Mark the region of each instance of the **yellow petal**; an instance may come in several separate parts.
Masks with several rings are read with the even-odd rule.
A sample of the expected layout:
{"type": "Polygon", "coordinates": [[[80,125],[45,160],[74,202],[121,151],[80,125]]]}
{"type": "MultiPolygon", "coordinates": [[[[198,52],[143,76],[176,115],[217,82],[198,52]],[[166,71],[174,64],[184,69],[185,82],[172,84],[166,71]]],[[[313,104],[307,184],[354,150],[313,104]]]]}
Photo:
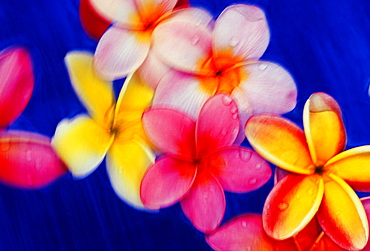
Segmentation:
{"type": "Polygon", "coordinates": [[[362,249],[367,243],[369,233],[368,222],[364,208],[361,202],[355,193],[344,181],[334,174],[330,174],[325,177],[324,185],[325,191],[322,202],[317,214],[321,226],[324,232],[336,243],[343,248],[351,250],[355,250],[362,249]]]}
{"type": "Polygon", "coordinates": [[[342,119],[340,107],[332,97],[324,93],[314,93],[307,101],[304,108],[304,127],[307,140],[312,159],[316,166],[322,166],[332,157],[344,149],[346,142],[346,137],[345,128],[342,119]]]}
{"type": "Polygon", "coordinates": [[[327,162],[324,168],[327,172],[332,172],[343,179],[354,189],[359,191],[370,192],[370,146],[362,146],[360,147],[354,148],[343,152],[335,156],[327,162]]]}
{"type": "Polygon", "coordinates": [[[270,114],[272,115],[256,115],[251,117],[246,124],[245,131],[247,137],[250,143],[257,152],[268,161],[288,171],[300,174],[311,174],[316,170],[311,160],[304,133],[299,127],[287,120],[279,116],[270,114]]]}
{"type": "Polygon", "coordinates": [[[316,213],[320,205],[324,190],[323,179],[317,174],[307,176],[291,174],[288,174],[274,187],[268,196],[265,203],[262,215],[264,228],[267,234],[274,239],[283,240],[292,237],[304,228],[312,219],[316,213]]]}
{"type": "Polygon", "coordinates": [[[121,91],[117,102],[115,114],[115,126],[119,127],[126,126],[124,125],[133,121],[141,120],[141,117],[145,109],[147,109],[151,103],[154,94],[154,90],[147,86],[139,76],[139,74],[135,73],[128,76],[121,91]]]}
{"type": "Polygon", "coordinates": [[[137,209],[145,209],[140,199],[140,186],[143,176],[147,169],[154,161],[155,157],[154,155],[145,143],[138,139],[136,139],[129,141],[118,139],[116,139],[112,145],[107,155],[107,170],[112,185],[117,195],[126,202],[137,209]]]}
{"type": "Polygon", "coordinates": [[[69,52],[65,58],[65,62],[69,73],[73,88],[83,104],[84,104],[90,115],[90,116],[100,124],[109,127],[112,119],[115,102],[114,94],[111,82],[104,81],[98,78],[94,72],[93,67],[93,58],[91,54],[86,52],[69,52]]]}
{"type": "Polygon", "coordinates": [[[106,130],[102,128],[92,119],[84,115],[81,115],[71,120],[62,120],[57,127],[55,134],[52,140],[52,145],[58,155],[65,163],[76,178],[83,178],[85,177],[95,170],[102,161],[113,139],[106,130]]]}

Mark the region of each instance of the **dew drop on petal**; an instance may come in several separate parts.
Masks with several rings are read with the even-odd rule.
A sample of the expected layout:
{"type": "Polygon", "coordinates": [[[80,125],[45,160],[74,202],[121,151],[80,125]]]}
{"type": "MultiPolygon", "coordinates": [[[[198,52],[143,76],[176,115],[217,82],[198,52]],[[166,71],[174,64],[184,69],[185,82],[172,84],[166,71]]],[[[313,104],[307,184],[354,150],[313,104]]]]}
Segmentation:
{"type": "Polygon", "coordinates": [[[237,106],[232,106],[230,110],[231,112],[232,113],[236,113],[238,110],[237,106]]]}
{"type": "Polygon", "coordinates": [[[226,129],[222,129],[221,134],[222,136],[226,136],[227,132],[227,130],[226,129]]]}
{"type": "Polygon", "coordinates": [[[196,35],[196,37],[195,35],[192,39],[192,44],[195,45],[199,42],[200,38],[200,37],[196,35]]]}
{"type": "Polygon", "coordinates": [[[237,119],[238,117],[238,113],[234,113],[232,116],[233,119],[237,119]]]}
{"type": "Polygon", "coordinates": [[[230,39],[229,44],[230,46],[235,47],[239,42],[239,40],[235,37],[234,37],[230,39]]]}
{"type": "Polygon", "coordinates": [[[284,202],[278,204],[278,209],[281,211],[285,211],[289,206],[289,204],[284,202]]]}
{"type": "Polygon", "coordinates": [[[32,151],[31,150],[27,150],[26,153],[26,160],[28,161],[32,161],[32,151]]]}
{"type": "Polygon", "coordinates": [[[228,106],[229,105],[232,103],[232,99],[228,96],[224,96],[222,99],[224,105],[228,106]]]}
{"type": "Polygon", "coordinates": [[[250,159],[251,158],[251,154],[248,152],[244,151],[240,151],[240,153],[239,151],[240,157],[243,161],[248,162],[250,159]]]}
{"type": "Polygon", "coordinates": [[[307,192],[308,195],[311,196],[313,195],[313,189],[309,189],[307,192]]]}
{"type": "Polygon", "coordinates": [[[257,182],[257,178],[252,178],[249,180],[249,184],[252,185],[256,184],[257,182]]]}
{"type": "Polygon", "coordinates": [[[247,226],[247,222],[243,221],[242,220],[241,224],[243,228],[246,228],[247,226]]]}
{"type": "Polygon", "coordinates": [[[259,163],[257,164],[256,164],[255,168],[257,169],[261,169],[262,165],[259,163]]]}
{"type": "Polygon", "coordinates": [[[267,68],[267,64],[261,63],[258,68],[259,68],[260,71],[263,71],[267,68]]]}

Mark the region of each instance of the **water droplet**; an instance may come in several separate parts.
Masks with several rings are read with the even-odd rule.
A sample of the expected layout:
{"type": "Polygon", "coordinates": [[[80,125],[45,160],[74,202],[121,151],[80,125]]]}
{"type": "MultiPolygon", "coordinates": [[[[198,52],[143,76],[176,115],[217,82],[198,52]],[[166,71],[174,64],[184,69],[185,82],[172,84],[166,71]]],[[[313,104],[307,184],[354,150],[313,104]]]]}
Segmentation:
{"type": "Polygon", "coordinates": [[[192,44],[195,45],[199,42],[200,38],[200,37],[196,35],[197,36],[194,36],[192,40],[192,44]]]}
{"type": "Polygon", "coordinates": [[[26,160],[28,161],[32,161],[32,151],[31,150],[27,150],[26,153],[26,160]]]}
{"type": "Polygon", "coordinates": [[[232,116],[233,119],[237,119],[238,117],[238,113],[234,113],[232,116]]]}
{"type": "Polygon", "coordinates": [[[257,183],[257,178],[252,178],[249,180],[249,184],[253,185],[257,183]]]}
{"type": "Polygon", "coordinates": [[[228,96],[223,96],[223,99],[222,100],[224,105],[228,106],[229,105],[232,103],[232,99],[228,96]]]}
{"type": "Polygon", "coordinates": [[[267,64],[261,63],[259,66],[259,70],[262,71],[263,71],[267,68],[267,64]]]}
{"type": "Polygon", "coordinates": [[[231,113],[236,113],[238,110],[237,106],[232,106],[230,110],[231,113]]]}
{"type": "Polygon", "coordinates": [[[247,226],[247,222],[243,221],[242,220],[241,224],[243,228],[246,228],[247,226]]]}
{"type": "Polygon", "coordinates": [[[41,159],[39,158],[38,157],[35,161],[35,168],[38,170],[40,170],[42,167],[41,163],[41,159]]]}
{"type": "Polygon", "coordinates": [[[238,129],[237,128],[233,130],[232,134],[237,134],[238,133],[238,129]]]}
{"type": "Polygon", "coordinates": [[[235,37],[231,38],[231,40],[229,41],[229,45],[233,47],[235,47],[239,42],[239,40],[235,37]]]}
{"type": "Polygon", "coordinates": [[[209,189],[210,193],[215,193],[215,189],[212,187],[209,189]]]}
{"type": "Polygon", "coordinates": [[[341,214],[341,211],[337,211],[335,214],[335,216],[337,216],[341,214]]]}
{"type": "Polygon", "coordinates": [[[257,164],[256,164],[255,168],[257,169],[261,169],[262,165],[259,163],[257,164]]]}
{"type": "Polygon", "coordinates": [[[221,134],[222,136],[226,136],[227,133],[227,129],[222,129],[221,134]]]}
{"type": "Polygon", "coordinates": [[[247,247],[247,251],[251,251],[253,249],[251,247],[247,247]]]}
{"type": "Polygon", "coordinates": [[[278,209],[281,211],[285,211],[289,206],[289,204],[284,202],[278,204],[278,209]]]}
{"type": "Polygon", "coordinates": [[[200,20],[194,25],[197,27],[198,27],[202,24],[202,20],[200,20]]]}
{"type": "Polygon", "coordinates": [[[244,161],[248,162],[250,160],[251,156],[251,154],[249,152],[245,151],[240,151],[239,154],[241,159],[244,161]]]}
{"type": "Polygon", "coordinates": [[[11,145],[10,144],[10,140],[8,139],[4,139],[1,143],[1,150],[5,152],[9,150],[11,145]]]}
{"type": "Polygon", "coordinates": [[[313,189],[309,189],[307,192],[308,195],[311,196],[313,195],[313,189]]]}
{"type": "Polygon", "coordinates": [[[299,200],[301,197],[300,195],[297,195],[296,198],[297,199],[299,200]]]}

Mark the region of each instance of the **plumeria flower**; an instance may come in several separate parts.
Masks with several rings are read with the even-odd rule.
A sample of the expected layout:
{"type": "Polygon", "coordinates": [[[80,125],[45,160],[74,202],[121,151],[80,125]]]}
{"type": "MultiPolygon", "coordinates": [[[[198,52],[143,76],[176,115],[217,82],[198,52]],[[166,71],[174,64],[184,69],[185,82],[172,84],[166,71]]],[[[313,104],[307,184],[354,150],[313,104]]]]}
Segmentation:
{"type": "MultiPolygon", "coordinates": [[[[90,0],[91,5],[102,17],[114,23],[103,35],[99,41],[95,54],[94,64],[97,71],[101,76],[107,79],[116,79],[121,78],[134,71],[143,63],[147,56],[152,43],[151,42],[152,33],[159,24],[170,16],[178,0],[90,0]]],[[[204,11],[197,10],[195,15],[185,11],[186,14],[181,14],[182,19],[185,15],[189,18],[198,17],[199,12],[203,18],[210,19],[209,15],[204,14],[204,11]]]]}
{"type": "Polygon", "coordinates": [[[239,121],[237,108],[235,102],[227,95],[221,94],[213,97],[206,102],[201,111],[197,120],[195,121],[183,113],[171,109],[151,108],[143,114],[143,125],[148,137],[157,149],[163,153],[147,171],[142,181],[141,188],[141,200],[148,209],[157,209],[167,207],[179,201],[183,211],[197,229],[203,232],[210,232],[217,228],[223,218],[225,210],[225,201],[224,190],[232,192],[246,192],[257,189],[267,182],[271,175],[271,170],[268,164],[264,160],[251,150],[233,145],[239,130],[239,121]]]}
{"type": "Polygon", "coordinates": [[[84,178],[96,169],[107,154],[107,160],[106,164],[109,177],[115,192],[124,200],[136,208],[143,208],[139,194],[140,182],[148,166],[154,161],[154,157],[148,144],[142,128],[141,119],[142,113],[150,103],[153,95],[152,90],[143,85],[135,74],[128,76],[116,102],[115,98],[112,83],[101,80],[95,74],[92,67],[93,57],[89,53],[79,52],[72,52],[67,54],[65,59],[73,86],[78,96],[88,111],[88,115],[82,114],[70,120],[63,120],[57,127],[52,143],[57,153],[67,165],[72,173],[77,178],[84,178]]]}
{"type": "Polygon", "coordinates": [[[310,222],[305,228],[296,235],[286,240],[274,240],[265,233],[263,229],[261,215],[257,214],[247,213],[236,217],[227,222],[211,234],[206,236],[206,241],[214,250],[219,251],[246,250],[281,251],[295,251],[308,250],[315,242],[317,233],[320,231],[315,221],[310,222]]]}
{"type": "Polygon", "coordinates": [[[264,228],[267,234],[273,238],[281,240],[286,239],[294,235],[306,226],[316,214],[323,232],[344,249],[362,249],[368,241],[368,223],[364,209],[359,199],[350,186],[361,191],[369,191],[370,187],[370,146],[363,146],[340,152],[345,148],[346,140],[345,128],[342,120],[340,107],[332,97],[323,93],[314,93],[305,104],[303,117],[304,131],[289,121],[277,115],[256,115],[251,117],[246,124],[245,133],[250,143],[257,152],[267,160],[290,173],[280,180],[272,190],[266,200],[262,216],[264,228]]]}
{"type": "Polygon", "coordinates": [[[0,178],[1,182],[14,187],[30,189],[40,188],[49,184],[66,172],[66,168],[56,155],[51,147],[49,138],[35,133],[31,133],[15,130],[9,130],[5,131],[20,115],[23,111],[31,98],[34,86],[34,82],[32,62],[29,54],[26,49],[19,47],[9,47],[0,52],[0,131],[0,178]]]}
{"type": "MultiPolygon", "coordinates": [[[[266,112],[281,114],[290,111],[295,107],[297,91],[294,81],[289,73],[283,68],[275,63],[258,60],[263,54],[268,46],[270,35],[265,15],[261,9],[255,6],[240,4],[228,6],[214,22],[214,28],[210,25],[201,24],[195,20],[173,18],[157,27],[153,33],[153,44],[151,52],[166,65],[171,68],[171,71],[163,75],[158,84],[152,105],[176,108],[187,113],[195,118],[203,104],[210,96],[220,93],[229,94],[237,102],[242,122],[246,121],[251,114],[266,112]]],[[[147,71],[155,71],[155,64],[152,68],[148,67],[147,71]]]]}

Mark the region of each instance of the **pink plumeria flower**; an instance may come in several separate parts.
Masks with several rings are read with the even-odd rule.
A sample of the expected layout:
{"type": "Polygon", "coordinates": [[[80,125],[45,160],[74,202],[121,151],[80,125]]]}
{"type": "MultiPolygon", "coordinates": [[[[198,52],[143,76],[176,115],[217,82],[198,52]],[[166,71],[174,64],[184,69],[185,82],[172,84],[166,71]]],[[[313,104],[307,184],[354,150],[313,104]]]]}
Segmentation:
{"type": "MultiPolygon", "coordinates": [[[[90,0],[91,4],[102,17],[113,22],[113,26],[106,31],[101,38],[96,49],[94,65],[99,75],[109,80],[121,78],[134,71],[142,64],[148,55],[151,44],[151,37],[153,32],[159,24],[173,14],[172,12],[177,3],[177,0],[90,0]]],[[[188,18],[201,16],[206,19],[212,19],[208,14],[197,15],[202,11],[196,11],[195,15],[191,14],[185,10],[185,14],[188,18]]]]}
{"type": "Polygon", "coordinates": [[[148,209],[157,209],[167,207],[181,200],[181,206],[185,214],[197,229],[203,232],[210,232],[216,229],[223,218],[225,210],[225,201],[224,190],[232,192],[246,192],[257,189],[267,182],[271,175],[271,170],[268,164],[264,160],[251,150],[233,145],[239,130],[239,120],[237,107],[234,101],[227,95],[221,94],[213,97],[205,103],[201,110],[197,121],[178,111],[169,109],[153,108],[143,114],[143,125],[148,137],[159,150],[164,153],[147,171],[142,181],[141,188],[141,200],[148,209]]]}
{"type": "MultiPolygon", "coordinates": [[[[214,28],[210,25],[205,25],[190,19],[181,19],[173,18],[162,24],[153,32],[153,45],[151,50],[164,64],[173,69],[170,73],[163,74],[162,78],[155,78],[160,80],[154,98],[153,105],[171,107],[187,112],[191,116],[196,117],[203,104],[210,96],[220,93],[231,95],[237,103],[243,124],[251,114],[266,112],[281,114],[290,111],[295,107],[297,91],[294,81],[289,73],[282,67],[272,62],[258,61],[265,51],[268,45],[270,36],[265,14],[259,7],[249,5],[238,4],[227,7],[220,15],[214,23],[214,28]]],[[[155,67],[146,69],[154,72],[155,67]]]]}
{"type": "Polygon", "coordinates": [[[13,123],[21,114],[30,100],[34,87],[34,83],[33,70],[31,58],[27,50],[20,47],[10,47],[0,51],[0,129],[2,132],[0,134],[0,180],[1,182],[14,187],[31,189],[46,186],[66,172],[66,168],[56,155],[51,147],[49,138],[35,133],[31,133],[15,130],[11,130],[5,131],[7,127],[13,123]]]}

